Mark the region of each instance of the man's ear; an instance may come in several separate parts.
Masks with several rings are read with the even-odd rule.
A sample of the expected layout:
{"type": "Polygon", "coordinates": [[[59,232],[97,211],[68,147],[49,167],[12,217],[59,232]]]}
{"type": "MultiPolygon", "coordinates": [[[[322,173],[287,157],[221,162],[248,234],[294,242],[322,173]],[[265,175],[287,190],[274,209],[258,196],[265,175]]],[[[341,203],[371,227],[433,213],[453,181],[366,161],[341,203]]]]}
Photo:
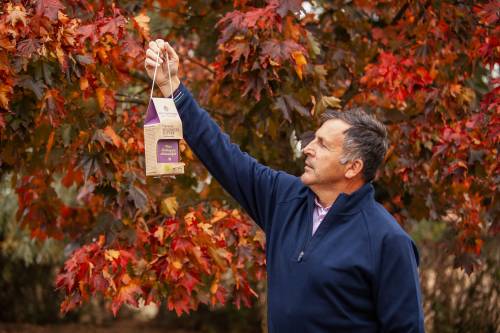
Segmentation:
{"type": "Polygon", "coordinates": [[[349,179],[353,179],[354,178],[362,172],[364,165],[363,161],[360,159],[355,159],[347,164],[347,167],[345,171],[345,177],[349,179]]]}

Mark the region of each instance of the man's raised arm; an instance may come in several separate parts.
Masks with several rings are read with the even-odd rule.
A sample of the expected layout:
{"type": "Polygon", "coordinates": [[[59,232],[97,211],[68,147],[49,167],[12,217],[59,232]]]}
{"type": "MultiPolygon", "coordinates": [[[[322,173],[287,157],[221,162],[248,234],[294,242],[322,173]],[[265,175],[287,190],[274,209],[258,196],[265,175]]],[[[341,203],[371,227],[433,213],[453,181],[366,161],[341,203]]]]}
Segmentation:
{"type": "Polygon", "coordinates": [[[174,90],[174,101],[179,112],[183,125],[183,136],[191,148],[208,170],[220,183],[243,207],[258,224],[265,230],[271,226],[265,224],[271,220],[279,182],[284,180],[291,185],[290,181],[294,178],[275,171],[258,163],[255,159],[240,150],[238,146],[230,142],[228,135],[224,134],[219,127],[211,118],[208,113],[199,106],[185,86],[181,84],[177,74],[179,60],[177,55],[171,46],[161,40],[150,43],[145,63],[148,76],[153,77],[157,55],[159,51],[162,59],[166,59],[167,51],[170,61],[167,68],[166,61],[160,60],[156,75],[156,81],[164,96],[169,97],[174,90]],[[168,66],[170,69],[172,85],[168,76],[168,66]]]}

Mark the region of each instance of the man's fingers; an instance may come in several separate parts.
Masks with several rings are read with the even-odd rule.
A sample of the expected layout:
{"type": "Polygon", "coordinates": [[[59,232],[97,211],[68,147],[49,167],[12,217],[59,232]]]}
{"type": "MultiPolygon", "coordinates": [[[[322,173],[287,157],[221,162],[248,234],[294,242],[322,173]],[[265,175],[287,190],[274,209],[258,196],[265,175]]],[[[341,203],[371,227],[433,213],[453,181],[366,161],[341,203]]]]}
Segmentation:
{"type": "Polygon", "coordinates": [[[170,60],[174,60],[176,61],[178,60],[178,56],[174,49],[172,48],[168,42],[166,43],[165,44],[165,48],[167,52],[170,59],[170,60]]]}
{"type": "Polygon", "coordinates": [[[149,58],[148,57],[145,61],[145,64],[147,68],[149,67],[154,68],[156,65],[156,61],[149,58]]]}
{"type": "Polygon", "coordinates": [[[159,57],[160,58],[158,58],[158,53],[153,51],[151,48],[147,50],[146,53],[147,58],[152,59],[150,60],[156,61],[158,59],[158,61],[160,64],[164,62],[163,61],[161,55],[161,53],[159,57]]]}
{"type": "Polygon", "coordinates": [[[165,48],[164,45],[165,47],[165,41],[162,39],[158,39],[157,38],[156,43],[159,48],[159,50],[163,52],[165,48]]]}
{"type": "Polygon", "coordinates": [[[179,57],[175,51],[170,45],[169,43],[161,39],[154,40],[149,43],[149,47],[146,51],[145,68],[154,68],[158,62],[158,64],[162,64],[166,60],[166,56],[168,56],[169,62],[170,65],[174,65],[179,62],[179,57]],[[158,53],[161,55],[158,58],[158,53]]]}
{"type": "Polygon", "coordinates": [[[156,41],[151,41],[149,44],[149,48],[155,53],[161,52],[160,51],[160,50],[159,46],[158,46],[156,41]]]}

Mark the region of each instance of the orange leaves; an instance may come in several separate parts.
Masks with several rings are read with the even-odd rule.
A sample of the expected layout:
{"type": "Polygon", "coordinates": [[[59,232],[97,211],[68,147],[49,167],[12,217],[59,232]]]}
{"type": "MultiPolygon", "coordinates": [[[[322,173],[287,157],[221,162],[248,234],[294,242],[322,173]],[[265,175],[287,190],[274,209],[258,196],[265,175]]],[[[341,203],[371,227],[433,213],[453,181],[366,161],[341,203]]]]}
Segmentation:
{"type": "Polygon", "coordinates": [[[299,51],[296,51],[292,52],[292,57],[295,63],[295,69],[297,74],[302,81],[303,73],[303,68],[307,63],[307,61],[303,53],[299,51]]]}
{"type": "Polygon", "coordinates": [[[40,117],[48,120],[49,123],[53,126],[58,126],[63,119],[66,113],[65,108],[65,102],[63,97],[58,89],[48,89],[45,94],[41,102],[41,112],[40,117]]]}
{"type": "Polygon", "coordinates": [[[67,297],[61,306],[61,311],[66,312],[80,305],[91,295],[102,293],[106,299],[111,300],[111,310],[116,315],[120,307],[124,304],[135,306],[140,298],[151,302],[160,303],[165,297],[167,308],[181,315],[197,308],[199,303],[224,304],[231,290],[236,293],[238,307],[241,301],[248,306],[256,295],[250,286],[250,279],[264,279],[262,273],[264,257],[262,231],[257,235],[257,229],[236,210],[231,211],[220,209],[215,210],[213,214],[208,214],[200,208],[187,214],[182,223],[174,219],[169,219],[158,225],[137,225],[137,239],[132,244],[120,245],[117,241],[107,245],[103,236],[97,242],[84,246],[73,253],[56,279],[56,287],[65,291],[67,297]],[[235,274],[235,280],[223,278],[229,274],[235,274]],[[240,240],[226,243],[225,238],[240,240]],[[165,289],[169,290],[168,294],[163,293],[165,289]]]}
{"type": "Polygon", "coordinates": [[[47,163],[50,155],[51,149],[52,151],[52,146],[54,145],[55,131],[52,131],[50,135],[46,146],[46,151],[44,160],[46,164],[47,163]]]}
{"type": "Polygon", "coordinates": [[[114,93],[111,89],[100,87],[96,89],[96,95],[99,106],[101,110],[111,112],[115,110],[116,106],[116,102],[114,98],[114,93]]]}
{"type": "Polygon", "coordinates": [[[149,40],[150,38],[150,30],[149,26],[150,18],[144,13],[140,13],[140,14],[136,16],[133,18],[134,26],[137,29],[144,40],[149,40]]]}
{"type": "Polygon", "coordinates": [[[113,296],[112,302],[111,309],[115,317],[119,309],[123,304],[127,304],[138,307],[138,298],[142,296],[143,292],[140,286],[135,281],[131,281],[119,288],[117,295],[113,296]]]}
{"type": "Polygon", "coordinates": [[[9,107],[9,102],[11,98],[13,91],[13,87],[10,85],[2,83],[0,83],[0,107],[4,109],[8,109],[9,107]]]}
{"type": "Polygon", "coordinates": [[[18,22],[22,23],[23,27],[27,25],[27,15],[25,7],[21,4],[15,5],[15,7],[12,3],[8,3],[7,6],[7,15],[6,22],[10,24],[13,28],[14,27],[18,24],[18,22]]]}
{"type": "Polygon", "coordinates": [[[106,136],[110,139],[112,143],[115,147],[120,148],[124,146],[122,138],[118,136],[112,127],[108,125],[103,131],[106,136]]]}

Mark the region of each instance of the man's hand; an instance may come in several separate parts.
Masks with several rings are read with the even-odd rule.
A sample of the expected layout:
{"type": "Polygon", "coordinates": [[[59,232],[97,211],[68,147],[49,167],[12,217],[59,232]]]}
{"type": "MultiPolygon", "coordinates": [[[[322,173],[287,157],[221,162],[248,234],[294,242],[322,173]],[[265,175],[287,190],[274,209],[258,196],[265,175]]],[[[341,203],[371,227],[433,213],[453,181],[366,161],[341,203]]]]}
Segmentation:
{"type": "Polygon", "coordinates": [[[155,81],[158,86],[161,90],[164,96],[170,96],[177,89],[180,84],[180,81],[178,77],[179,58],[176,52],[168,43],[161,39],[149,42],[149,47],[146,53],[145,66],[148,76],[153,79],[156,64],[158,58],[158,66],[155,81]],[[168,70],[170,69],[170,75],[172,86],[170,84],[168,70]],[[167,66],[167,56],[168,55],[169,62],[167,66]],[[159,58],[157,57],[159,52],[159,58]]]}

